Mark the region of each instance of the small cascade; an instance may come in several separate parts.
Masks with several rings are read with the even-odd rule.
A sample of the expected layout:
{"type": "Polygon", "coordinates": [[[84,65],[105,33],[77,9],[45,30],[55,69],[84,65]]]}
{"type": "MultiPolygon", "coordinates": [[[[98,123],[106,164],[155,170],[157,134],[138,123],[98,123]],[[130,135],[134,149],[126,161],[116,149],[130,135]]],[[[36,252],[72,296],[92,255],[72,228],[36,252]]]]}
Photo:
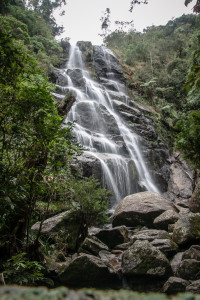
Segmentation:
{"type": "Polygon", "coordinates": [[[129,128],[117,110],[114,106],[114,101],[122,103],[128,107],[130,100],[124,82],[120,81],[112,69],[112,59],[116,59],[111,51],[104,47],[97,46],[104,57],[104,64],[103,68],[106,74],[99,75],[101,84],[91,79],[89,72],[85,68],[81,53],[78,46],[72,46],[68,62],[65,69],[60,70],[61,74],[64,79],[64,85],[57,85],[60,94],[64,96],[67,92],[71,91],[76,98],[76,102],[73,105],[65,121],[65,123],[75,121],[74,134],[77,140],[83,147],[87,156],[93,157],[100,165],[102,174],[101,179],[104,186],[113,191],[114,195],[112,201],[113,207],[126,195],[137,192],[147,190],[159,192],[152,179],[140,149],[139,141],[140,137],[129,128]]]}

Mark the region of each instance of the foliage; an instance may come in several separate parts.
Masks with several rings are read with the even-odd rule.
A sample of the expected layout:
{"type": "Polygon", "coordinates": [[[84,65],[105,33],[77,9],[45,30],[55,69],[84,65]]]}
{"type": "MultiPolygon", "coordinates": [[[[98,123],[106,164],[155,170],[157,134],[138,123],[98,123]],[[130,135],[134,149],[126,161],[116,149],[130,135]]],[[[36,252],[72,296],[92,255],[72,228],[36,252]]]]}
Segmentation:
{"type": "Polygon", "coordinates": [[[188,114],[187,119],[183,119],[178,122],[176,126],[176,129],[180,132],[177,134],[176,147],[179,149],[183,150],[185,157],[186,158],[190,160],[196,168],[200,168],[200,151],[199,153],[200,145],[200,111],[193,111],[188,114]]]}
{"type": "Polygon", "coordinates": [[[90,227],[104,224],[109,221],[106,215],[106,212],[108,208],[109,199],[112,193],[103,188],[100,188],[99,181],[91,177],[89,178],[72,180],[71,184],[72,192],[71,204],[72,214],[72,219],[76,220],[77,224],[79,224],[79,232],[77,242],[77,248],[78,248],[87,235],[89,226],[90,227]]]}
{"type": "Polygon", "coordinates": [[[4,276],[6,284],[11,284],[28,285],[30,286],[40,284],[45,280],[43,272],[44,268],[39,262],[35,261],[29,261],[26,256],[26,253],[20,253],[16,255],[15,255],[4,264],[4,276]]]}

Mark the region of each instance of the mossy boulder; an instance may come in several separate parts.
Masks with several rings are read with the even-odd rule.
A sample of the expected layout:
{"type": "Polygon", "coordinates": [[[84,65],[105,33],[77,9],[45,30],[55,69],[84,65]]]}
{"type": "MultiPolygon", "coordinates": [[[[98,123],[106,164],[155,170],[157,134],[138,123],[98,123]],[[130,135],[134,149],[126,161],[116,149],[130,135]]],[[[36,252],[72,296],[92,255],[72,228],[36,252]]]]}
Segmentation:
{"type": "Polygon", "coordinates": [[[173,232],[173,241],[179,245],[190,244],[195,243],[198,241],[200,241],[200,213],[190,213],[188,214],[182,215],[180,219],[175,223],[175,226],[173,232]]]}
{"type": "Polygon", "coordinates": [[[165,276],[169,274],[171,270],[168,259],[166,257],[162,252],[155,247],[151,245],[151,243],[147,241],[140,241],[138,240],[127,250],[123,253],[122,258],[122,270],[123,274],[128,276],[135,275],[146,275],[152,277],[161,277],[165,276]]]}

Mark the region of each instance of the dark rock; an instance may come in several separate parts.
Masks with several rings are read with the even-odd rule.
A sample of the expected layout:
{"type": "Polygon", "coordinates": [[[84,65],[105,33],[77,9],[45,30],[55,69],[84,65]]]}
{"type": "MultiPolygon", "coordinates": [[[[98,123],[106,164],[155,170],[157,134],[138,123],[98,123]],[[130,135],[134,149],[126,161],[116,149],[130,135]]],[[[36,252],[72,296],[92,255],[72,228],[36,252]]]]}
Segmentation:
{"type": "Polygon", "coordinates": [[[79,250],[79,252],[82,252],[87,254],[91,254],[97,256],[101,250],[109,250],[108,247],[97,238],[95,237],[87,237],[83,242],[80,247],[79,250]]]}
{"type": "Polygon", "coordinates": [[[72,94],[71,92],[70,92],[65,95],[65,96],[60,102],[57,106],[58,113],[62,116],[67,115],[67,114],[70,110],[73,104],[76,100],[76,99],[72,94]]]}
{"type": "Polygon", "coordinates": [[[173,241],[179,245],[187,244],[190,243],[190,244],[200,240],[200,213],[190,213],[186,215],[182,215],[179,220],[175,223],[175,225],[173,233],[173,241]]]}
{"type": "Polygon", "coordinates": [[[200,261],[198,261],[194,259],[185,259],[183,260],[182,260],[178,268],[176,275],[179,277],[189,280],[195,280],[200,279],[200,261]]]}
{"type": "Polygon", "coordinates": [[[194,259],[198,261],[200,261],[200,246],[198,245],[192,245],[189,249],[184,252],[182,257],[183,261],[185,259],[194,259]]]}
{"type": "Polygon", "coordinates": [[[170,201],[158,194],[153,192],[146,192],[138,193],[125,197],[116,208],[114,213],[113,220],[113,227],[117,226],[124,225],[131,227],[141,225],[152,226],[154,219],[162,213],[167,210],[175,210],[174,206],[170,201]]]}
{"type": "Polygon", "coordinates": [[[102,260],[96,257],[89,255],[85,254],[77,257],[67,266],[63,269],[61,271],[59,275],[60,282],[65,285],[71,287],[92,287],[113,288],[119,285],[119,281],[117,276],[111,268],[109,269],[102,260]]]}
{"type": "Polygon", "coordinates": [[[196,293],[200,294],[200,280],[195,280],[197,281],[194,281],[186,287],[186,292],[196,293]]]}
{"type": "Polygon", "coordinates": [[[153,246],[147,241],[140,241],[138,240],[127,250],[123,253],[122,260],[122,270],[123,274],[128,276],[133,275],[145,275],[149,276],[158,277],[166,276],[170,271],[170,267],[169,262],[164,254],[159,250],[153,246]]]}
{"type": "Polygon", "coordinates": [[[120,251],[115,251],[115,253],[111,252],[113,253],[103,250],[99,252],[99,256],[103,262],[105,262],[108,266],[108,264],[111,265],[114,270],[117,271],[121,270],[121,263],[122,253],[124,252],[120,251]]]}
{"type": "Polygon", "coordinates": [[[128,229],[124,226],[119,226],[121,227],[117,227],[105,230],[105,229],[99,231],[96,235],[96,237],[102,241],[104,243],[110,248],[112,249],[113,248],[117,245],[128,242],[128,229]]]}
{"type": "Polygon", "coordinates": [[[179,216],[177,212],[173,210],[167,210],[156,218],[153,223],[155,226],[156,227],[160,229],[168,230],[168,225],[170,224],[174,224],[179,218],[179,216]]]}
{"type": "Polygon", "coordinates": [[[99,78],[103,77],[107,79],[108,73],[113,73],[116,79],[122,82],[125,82],[125,80],[121,66],[119,62],[112,52],[112,51],[100,46],[94,46],[94,64],[96,72],[99,78]],[[109,70],[106,61],[108,58],[110,63],[109,66],[109,70]]]}
{"type": "Polygon", "coordinates": [[[186,287],[189,283],[188,281],[181,278],[175,277],[170,277],[164,285],[163,288],[163,292],[169,294],[176,294],[181,292],[185,292],[186,287]]]}

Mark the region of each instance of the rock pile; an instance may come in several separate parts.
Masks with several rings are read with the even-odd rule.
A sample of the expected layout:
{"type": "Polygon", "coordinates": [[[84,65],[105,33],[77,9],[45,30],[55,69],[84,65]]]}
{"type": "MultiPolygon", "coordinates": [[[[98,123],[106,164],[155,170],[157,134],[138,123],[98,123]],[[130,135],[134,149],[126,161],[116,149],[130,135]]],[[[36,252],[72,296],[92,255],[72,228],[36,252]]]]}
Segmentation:
{"type": "Polygon", "coordinates": [[[58,283],[70,287],[76,288],[83,287],[112,288],[127,288],[139,291],[159,291],[171,294],[179,292],[190,291],[195,293],[200,292],[200,246],[198,245],[200,238],[200,213],[186,213],[186,210],[181,211],[177,205],[173,205],[171,202],[160,195],[152,192],[142,192],[125,197],[120,204],[116,207],[112,220],[112,224],[103,229],[97,228],[91,228],[89,235],[82,244],[78,252],[64,262],[59,264],[59,267],[56,273],[58,283]]]}

